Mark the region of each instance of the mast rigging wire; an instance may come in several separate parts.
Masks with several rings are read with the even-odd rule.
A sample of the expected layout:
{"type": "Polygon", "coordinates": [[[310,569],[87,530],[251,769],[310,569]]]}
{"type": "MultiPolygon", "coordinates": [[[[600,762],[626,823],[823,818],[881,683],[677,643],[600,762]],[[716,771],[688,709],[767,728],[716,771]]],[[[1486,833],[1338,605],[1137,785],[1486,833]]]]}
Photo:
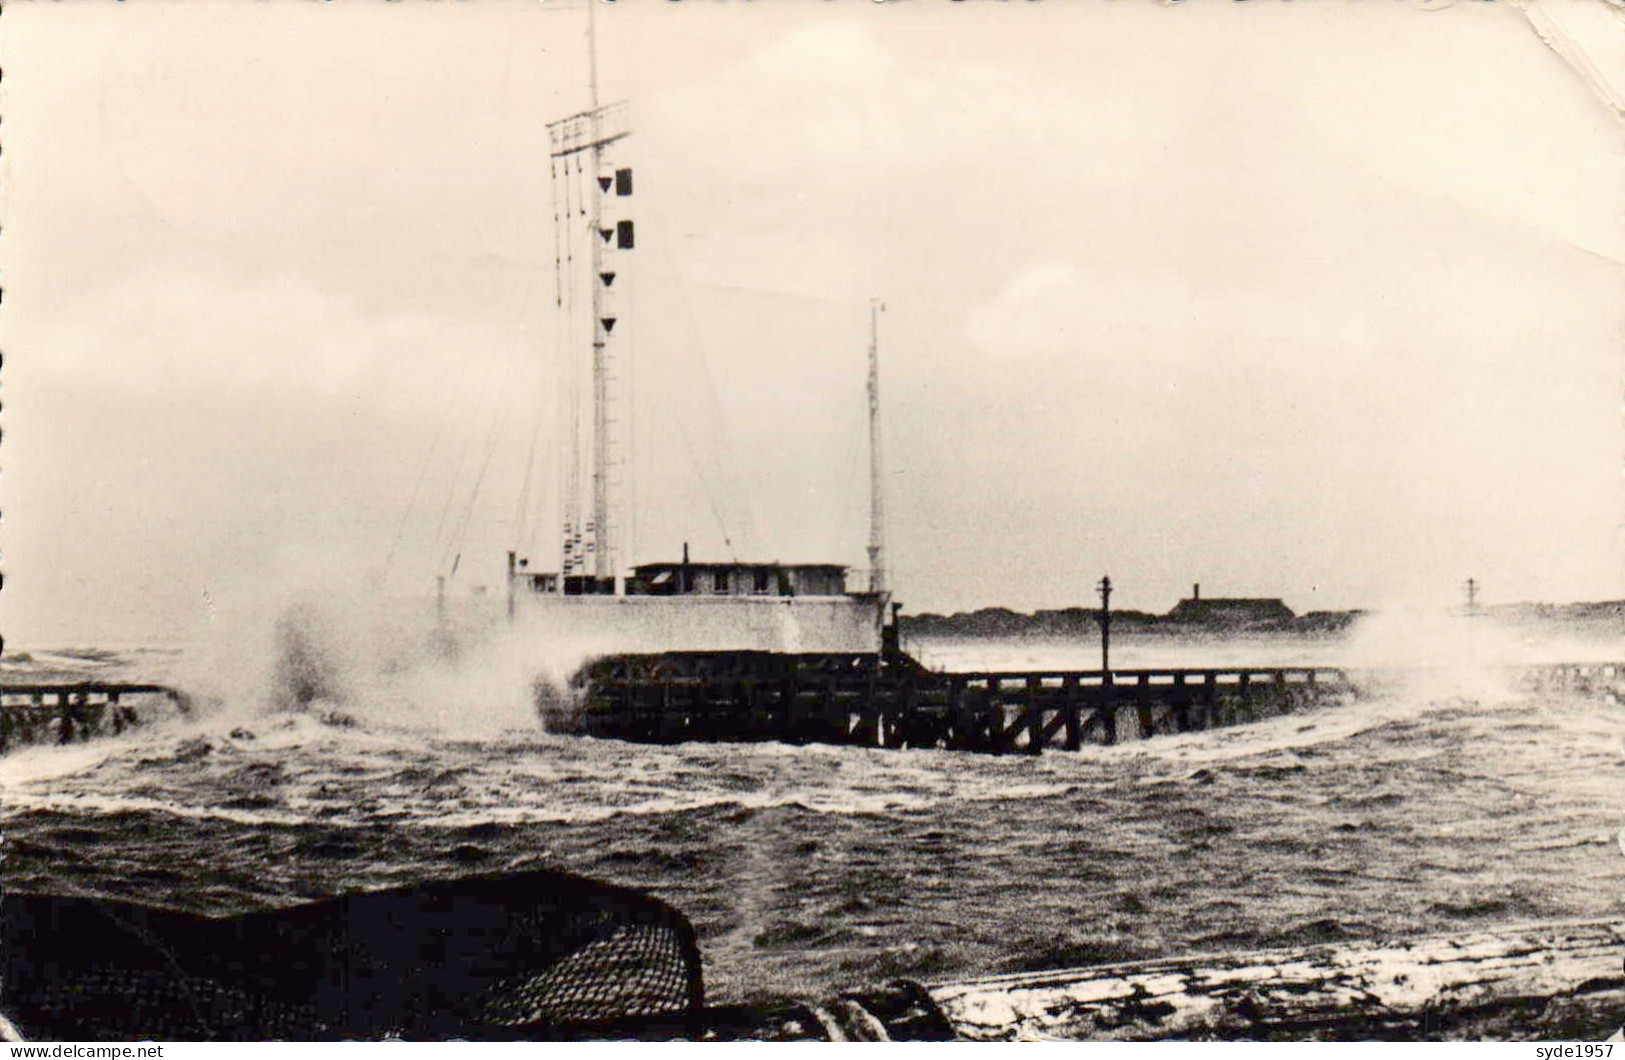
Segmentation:
{"type": "Polygon", "coordinates": [[[532,550],[532,538],[535,519],[535,506],[532,502],[532,486],[542,426],[544,418],[540,396],[546,376],[545,372],[538,372],[534,390],[538,396],[532,411],[526,459],[510,539],[515,549],[521,551],[527,556],[532,550]]]}
{"type": "MultiPolygon", "coordinates": [[[[657,201],[644,197],[640,214],[651,237],[642,244],[644,253],[653,257],[650,266],[674,277],[678,298],[680,332],[690,341],[671,344],[690,350],[698,369],[693,374],[705,385],[705,420],[723,435],[719,446],[726,452],[728,443],[724,412],[693,314],[691,293],[681,271],[673,265],[665,251],[670,234],[657,201]]],[[[712,481],[707,471],[708,462],[701,459],[695,439],[679,409],[670,403],[663,403],[656,407],[670,415],[677,428],[683,451],[703,493],[709,510],[731,560],[737,561],[734,530],[724,512],[721,485],[712,481]]],[[[742,506],[747,544],[752,544],[759,534],[747,491],[734,491],[742,506]]],[[[722,466],[727,460],[721,455],[714,463],[722,466]]],[[[719,473],[730,478],[724,467],[719,473]]]]}
{"type": "MultiPolygon", "coordinates": [[[[434,455],[444,435],[449,416],[438,417],[436,428],[422,458],[417,476],[390,546],[386,553],[379,584],[386,584],[396,554],[403,540],[410,517],[419,497],[434,455]]],[[[452,371],[452,363],[448,359],[434,388],[436,393],[443,393],[445,384],[452,371]]]]}
{"type": "MultiPolygon", "coordinates": [[[[460,448],[454,472],[449,481],[440,516],[431,543],[431,552],[439,552],[440,557],[435,566],[436,571],[445,568],[447,555],[452,549],[454,542],[447,532],[447,520],[452,511],[470,454],[476,450],[477,442],[471,438],[460,448]]],[[[485,406],[486,391],[482,391],[481,398],[474,407],[475,420],[484,419],[479,413],[485,406]]],[[[493,410],[500,397],[499,392],[493,395],[493,410]]]]}
{"type": "MultiPolygon", "coordinates": [[[[467,501],[451,543],[460,551],[464,543],[467,529],[478,497],[496,448],[501,428],[506,420],[506,412],[499,407],[495,412],[488,435],[484,454],[467,501]]],[[[508,383],[512,378],[512,364],[504,379],[504,384],[498,394],[506,392],[508,383]]]]}

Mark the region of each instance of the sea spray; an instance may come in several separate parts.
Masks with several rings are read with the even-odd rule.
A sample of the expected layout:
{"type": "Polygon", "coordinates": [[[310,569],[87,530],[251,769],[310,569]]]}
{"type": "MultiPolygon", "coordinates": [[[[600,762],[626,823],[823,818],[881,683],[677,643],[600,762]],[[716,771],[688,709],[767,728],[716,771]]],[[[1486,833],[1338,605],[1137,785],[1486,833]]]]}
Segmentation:
{"type": "Polygon", "coordinates": [[[508,620],[501,602],[490,598],[463,598],[439,607],[429,598],[403,598],[314,587],[295,589],[285,582],[271,592],[245,594],[217,608],[217,619],[177,669],[175,680],[198,701],[203,713],[232,718],[242,724],[293,711],[332,721],[425,729],[450,737],[478,737],[516,728],[539,731],[538,696],[549,697],[554,704],[567,699],[569,677],[598,646],[573,642],[566,631],[538,629],[522,615],[508,620]]]}
{"type": "Polygon", "coordinates": [[[1613,662],[1625,655],[1617,636],[1589,639],[1535,625],[1518,623],[1486,612],[1471,613],[1412,603],[1397,603],[1362,615],[1334,655],[1336,664],[1352,670],[1361,681],[1381,693],[1422,704],[1464,700],[1491,705],[1510,701],[1526,694],[1520,686],[1521,670],[1530,666],[1563,662],[1613,662]]]}

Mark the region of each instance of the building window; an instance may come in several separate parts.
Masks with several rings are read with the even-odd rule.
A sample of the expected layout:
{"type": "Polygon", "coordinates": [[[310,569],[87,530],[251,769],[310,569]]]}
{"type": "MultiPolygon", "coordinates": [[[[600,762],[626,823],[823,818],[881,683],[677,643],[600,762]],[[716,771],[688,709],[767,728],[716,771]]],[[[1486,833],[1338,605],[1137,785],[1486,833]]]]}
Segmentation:
{"type": "Polygon", "coordinates": [[[727,594],[730,590],[730,579],[728,571],[717,571],[714,575],[714,592],[718,594],[727,594]]]}
{"type": "Polygon", "coordinates": [[[753,591],[757,594],[766,594],[770,591],[771,571],[766,568],[757,568],[754,573],[753,591]]]}

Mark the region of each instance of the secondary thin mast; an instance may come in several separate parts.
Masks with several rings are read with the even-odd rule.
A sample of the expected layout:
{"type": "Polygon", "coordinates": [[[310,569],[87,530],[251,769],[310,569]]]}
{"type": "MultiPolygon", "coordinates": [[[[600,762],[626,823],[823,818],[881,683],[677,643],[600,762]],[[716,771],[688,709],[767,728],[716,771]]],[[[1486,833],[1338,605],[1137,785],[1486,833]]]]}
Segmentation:
{"type": "MultiPolygon", "coordinates": [[[[590,237],[592,309],[593,472],[592,477],[593,503],[594,577],[614,579],[616,573],[609,500],[609,440],[607,343],[608,329],[614,325],[606,319],[604,311],[603,252],[604,239],[590,237]]],[[[594,135],[590,147],[591,172],[596,186],[602,173],[603,146],[597,70],[595,19],[596,0],[588,0],[589,103],[594,135]]],[[[602,231],[602,199],[605,189],[588,187],[591,203],[591,230],[595,236],[602,231]]]]}
{"type": "Polygon", "coordinates": [[[887,589],[884,555],[883,467],[880,414],[878,354],[878,317],[885,307],[879,299],[871,299],[871,339],[869,349],[868,395],[870,447],[870,539],[868,549],[870,571],[869,590],[873,593],[884,593],[887,589]]]}

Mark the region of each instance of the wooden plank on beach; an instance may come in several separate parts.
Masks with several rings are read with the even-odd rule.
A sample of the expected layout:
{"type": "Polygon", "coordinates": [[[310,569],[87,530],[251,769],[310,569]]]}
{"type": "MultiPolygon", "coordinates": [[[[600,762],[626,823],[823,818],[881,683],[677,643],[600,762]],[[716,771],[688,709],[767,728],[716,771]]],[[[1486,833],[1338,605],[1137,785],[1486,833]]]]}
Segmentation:
{"type": "Polygon", "coordinates": [[[706,1020],[709,1039],[864,1041],[945,1040],[991,1041],[1318,1040],[1438,1040],[1599,1041],[1625,1024],[1625,984],[1620,955],[1625,946],[1625,920],[1598,920],[1510,926],[1455,934],[1183,957],[926,984],[901,979],[887,986],[763,1011],[711,1009],[706,1020]]]}
{"type": "Polygon", "coordinates": [[[1511,1021],[1505,1032],[1524,1038],[1588,1028],[1591,1034],[1607,1034],[1625,1021],[1625,978],[1620,965],[1625,946],[1625,921],[1591,921],[1527,926],[1387,942],[1344,944],[1207,957],[1188,957],[1041,973],[1002,976],[926,987],[930,997],[959,1038],[984,1041],[1032,1039],[1147,1040],[1181,1038],[1409,1037],[1430,1030],[1437,1036],[1474,1021],[1492,1028],[1499,1017],[1511,1021]]]}

